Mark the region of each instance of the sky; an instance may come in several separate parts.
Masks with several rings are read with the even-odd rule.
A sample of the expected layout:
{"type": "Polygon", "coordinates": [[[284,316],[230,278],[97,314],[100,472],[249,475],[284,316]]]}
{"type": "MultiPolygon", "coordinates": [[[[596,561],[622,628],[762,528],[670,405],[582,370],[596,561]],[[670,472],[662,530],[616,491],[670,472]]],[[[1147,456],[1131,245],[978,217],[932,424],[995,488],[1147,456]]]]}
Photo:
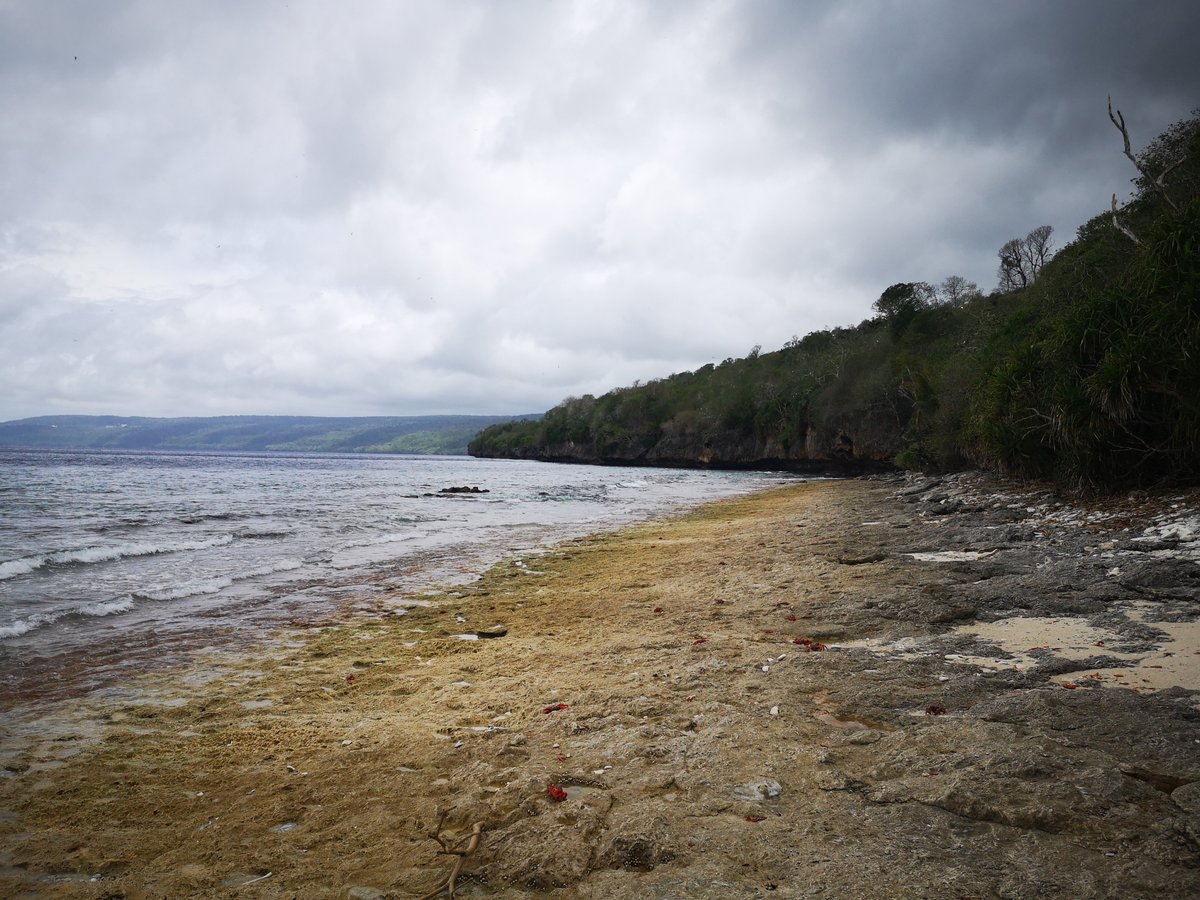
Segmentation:
{"type": "Polygon", "coordinates": [[[987,291],[996,286],[997,248],[1045,223],[1061,247],[1135,175],[1105,110],[1108,94],[1124,114],[1136,149],[1200,106],[1200,4],[1192,0],[902,0],[435,2],[0,0],[0,420],[47,414],[188,415],[256,414],[327,415],[507,414],[540,411],[562,400],[782,346],[790,337],[863,320],[888,284],[963,275],[987,291]]]}

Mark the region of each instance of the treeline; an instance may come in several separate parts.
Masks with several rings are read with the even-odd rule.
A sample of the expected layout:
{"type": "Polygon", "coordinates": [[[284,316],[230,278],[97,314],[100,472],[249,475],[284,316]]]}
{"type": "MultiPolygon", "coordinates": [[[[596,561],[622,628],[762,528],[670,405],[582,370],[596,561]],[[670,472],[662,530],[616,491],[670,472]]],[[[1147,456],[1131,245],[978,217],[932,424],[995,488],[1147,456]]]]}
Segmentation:
{"type": "MultiPolygon", "coordinates": [[[[593,397],[569,398],[539,420],[493,426],[480,433],[468,448],[476,455],[618,463],[813,468],[891,464],[940,470],[976,465],[1083,486],[1112,488],[1163,481],[1196,481],[1200,475],[1200,118],[1196,114],[1163,133],[1140,154],[1127,153],[1137,170],[1133,199],[1081,225],[1075,239],[1053,255],[1049,229],[1042,226],[1000,248],[997,289],[987,296],[954,275],[935,288],[923,282],[891,285],[874,304],[877,315],[853,327],[814,332],[771,353],[758,353],[593,397]]],[[[1112,117],[1129,147],[1119,112],[1112,117]]]]}

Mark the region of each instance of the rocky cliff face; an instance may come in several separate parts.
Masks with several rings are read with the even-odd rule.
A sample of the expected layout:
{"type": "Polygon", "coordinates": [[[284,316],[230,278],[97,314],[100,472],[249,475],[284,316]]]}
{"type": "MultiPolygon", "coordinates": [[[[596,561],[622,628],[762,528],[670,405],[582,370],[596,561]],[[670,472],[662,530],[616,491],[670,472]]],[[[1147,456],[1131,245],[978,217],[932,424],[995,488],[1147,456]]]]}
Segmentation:
{"type": "Polygon", "coordinates": [[[764,438],[730,430],[702,433],[665,428],[651,441],[630,436],[605,440],[542,442],[512,448],[472,447],[472,455],[489,458],[509,458],[593,464],[732,469],[766,469],[805,472],[858,473],[890,469],[901,440],[901,427],[894,417],[869,413],[842,418],[822,425],[808,424],[803,443],[784,443],[773,437],[764,438]]]}

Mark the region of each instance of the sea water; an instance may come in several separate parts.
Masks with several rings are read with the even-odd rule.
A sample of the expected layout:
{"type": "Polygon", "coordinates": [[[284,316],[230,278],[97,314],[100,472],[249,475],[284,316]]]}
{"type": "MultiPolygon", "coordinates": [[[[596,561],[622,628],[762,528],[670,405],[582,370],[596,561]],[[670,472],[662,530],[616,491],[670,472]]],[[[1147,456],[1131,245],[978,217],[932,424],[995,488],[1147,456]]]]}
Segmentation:
{"type": "Polygon", "coordinates": [[[596,467],[450,457],[322,454],[286,454],[0,451],[0,688],[9,698],[82,691],[118,680],[127,672],[178,660],[199,648],[245,644],[284,624],[317,620],[351,607],[372,608],[381,597],[470,578],[506,555],[536,551],[568,538],[778,483],[786,477],[772,474],[596,467]],[[482,493],[443,493],[443,488],[477,486],[482,493]]]}

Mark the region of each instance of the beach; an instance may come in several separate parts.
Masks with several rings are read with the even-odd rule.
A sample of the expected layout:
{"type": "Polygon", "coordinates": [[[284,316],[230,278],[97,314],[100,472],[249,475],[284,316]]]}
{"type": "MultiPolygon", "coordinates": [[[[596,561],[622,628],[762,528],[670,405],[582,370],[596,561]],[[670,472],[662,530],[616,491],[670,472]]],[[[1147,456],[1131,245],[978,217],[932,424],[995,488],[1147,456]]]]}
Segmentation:
{"type": "Polygon", "coordinates": [[[580,897],[1184,896],[1200,893],[1200,606],[1196,491],[1071,504],[1042,489],[967,474],[940,480],[898,476],[816,482],[768,490],[501,561],[476,580],[432,590],[372,594],[366,609],[283,630],[250,649],[203,654],[182,667],[144,673],[118,695],[89,694],[13,711],[0,760],[0,894],[17,897],[423,897],[453,881],[457,896],[580,897]]]}

